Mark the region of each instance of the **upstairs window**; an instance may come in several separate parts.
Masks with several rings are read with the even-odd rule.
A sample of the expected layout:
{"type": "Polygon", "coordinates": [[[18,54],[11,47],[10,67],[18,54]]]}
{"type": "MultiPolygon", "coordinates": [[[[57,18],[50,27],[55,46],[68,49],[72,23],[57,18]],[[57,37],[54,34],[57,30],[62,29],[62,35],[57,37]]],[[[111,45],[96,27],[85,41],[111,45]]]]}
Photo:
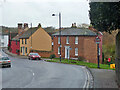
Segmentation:
{"type": "Polygon", "coordinates": [[[24,44],[23,39],[22,40],[22,44],[24,44]]]}
{"type": "Polygon", "coordinates": [[[75,56],[78,56],[78,48],[75,48],[75,56]]]}
{"type": "Polygon", "coordinates": [[[58,37],[58,44],[60,44],[60,37],[58,37]]]}
{"type": "Polygon", "coordinates": [[[17,44],[17,39],[16,41],[16,46],[17,44]]]}
{"type": "Polygon", "coordinates": [[[27,44],[27,39],[25,39],[25,44],[27,44]]]}
{"type": "Polygon", "coordinates": [[[75,39],[75,44],[78,44],[78,36],[76,36],[75,39]]]}
{"type": "Polygon", "coordinates": [[[69,44],[69,36],[67,36],[66,40],[66,44],[69,44]]]}

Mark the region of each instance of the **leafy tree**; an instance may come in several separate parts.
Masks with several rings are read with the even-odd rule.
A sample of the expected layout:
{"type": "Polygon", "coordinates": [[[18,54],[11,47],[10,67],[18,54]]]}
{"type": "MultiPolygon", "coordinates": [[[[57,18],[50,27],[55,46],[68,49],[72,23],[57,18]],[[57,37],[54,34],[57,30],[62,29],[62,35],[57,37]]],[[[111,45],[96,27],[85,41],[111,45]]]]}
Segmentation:
{"type": "Polygon", "coordinates": [[[116,64],[116,70],[118,82],[119,86],[120,84],[120,2],[90,2],[90,10],[89,12],[91,23],[94,27],[95,28],[100,31],[105,31],[111,33],[112,30],[116,30],[119,29],[119,31],[117,35],[116,36],[116,62],[115,60],[116,64]]]}

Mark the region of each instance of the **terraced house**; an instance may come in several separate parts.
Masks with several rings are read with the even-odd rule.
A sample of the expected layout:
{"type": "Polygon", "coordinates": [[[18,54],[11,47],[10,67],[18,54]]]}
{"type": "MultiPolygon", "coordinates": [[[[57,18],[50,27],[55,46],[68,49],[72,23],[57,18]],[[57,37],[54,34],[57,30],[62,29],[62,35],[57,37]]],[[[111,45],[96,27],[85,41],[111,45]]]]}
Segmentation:
{"type": "Polygon", "coordinates": [[[27,55],[32,51],[51,51],[52,50],[52,46],[51,43],[52,45],[52,40],[50,35],[43,29],[42,29],[41,25],[38,25],[38,27],[30,28],[22,35],[21,35],[19,39],[20,39],[20,55],[27,55]]]}

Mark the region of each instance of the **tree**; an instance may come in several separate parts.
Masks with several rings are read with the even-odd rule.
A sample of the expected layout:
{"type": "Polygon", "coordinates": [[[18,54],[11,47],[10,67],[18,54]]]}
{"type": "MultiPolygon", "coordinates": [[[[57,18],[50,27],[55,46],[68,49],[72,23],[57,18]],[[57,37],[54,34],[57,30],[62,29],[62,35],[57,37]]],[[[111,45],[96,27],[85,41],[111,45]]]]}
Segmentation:
{"type": "Polygon", "coordinates": [[[99,31],[105,31],[111,33],[112,30],[115,30],[119,29],[119,31],[117,35],[116,36],[116,61],[115,59],[116,65],[116,72],[118,84],[120,85],[120,2],[90,2],[90,10],[89,12],[91,23],[94,27],[96,29],[99,31]]]}

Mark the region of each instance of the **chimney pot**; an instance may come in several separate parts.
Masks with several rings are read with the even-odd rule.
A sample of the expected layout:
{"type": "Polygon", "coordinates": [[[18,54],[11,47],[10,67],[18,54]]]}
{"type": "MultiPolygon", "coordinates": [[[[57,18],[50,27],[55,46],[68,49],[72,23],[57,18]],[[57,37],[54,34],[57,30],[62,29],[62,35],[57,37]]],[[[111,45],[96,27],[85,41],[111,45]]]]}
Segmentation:
{"type": "Polygon", "coordinates": [[[24,23],[24,29],[28,27],[28,23],[24,23]]]}

